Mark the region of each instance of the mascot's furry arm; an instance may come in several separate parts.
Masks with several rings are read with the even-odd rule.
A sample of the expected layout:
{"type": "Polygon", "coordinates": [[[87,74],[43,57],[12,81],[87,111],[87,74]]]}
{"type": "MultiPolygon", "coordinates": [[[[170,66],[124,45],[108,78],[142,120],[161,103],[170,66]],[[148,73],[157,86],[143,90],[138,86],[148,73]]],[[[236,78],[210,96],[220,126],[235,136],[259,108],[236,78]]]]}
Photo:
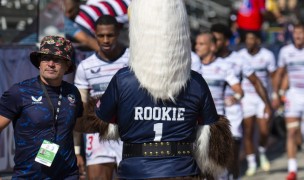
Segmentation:
{"type": "Polygon", "coordinates": [[[74,129],[76,131],[84,133],[99,133],[100,135],[100,139],[115,140],[119,139],[118,129],[117,125],[111,124],[112,123],[107,123],[103,121],[96,116],[95,111],[96,103],[97,103],[99,99],[91,98],[90,98],[88,102],[87,107],[82,117],[77,119],[77,122],[74,129]]]}
{"type": "Polygon", "coordinates": [[[213,175],[211,176],[216,177],[222,173],[227,167],[231,157],[232,157],[232,153],[233,139],[231,134],[229,121],[223,116],[219,116],[219,120],[215,123],[210,125],[204,125],[199,127],[197,133],[196,145],[195,156],[196,161],[203,174],[213,175]]]}

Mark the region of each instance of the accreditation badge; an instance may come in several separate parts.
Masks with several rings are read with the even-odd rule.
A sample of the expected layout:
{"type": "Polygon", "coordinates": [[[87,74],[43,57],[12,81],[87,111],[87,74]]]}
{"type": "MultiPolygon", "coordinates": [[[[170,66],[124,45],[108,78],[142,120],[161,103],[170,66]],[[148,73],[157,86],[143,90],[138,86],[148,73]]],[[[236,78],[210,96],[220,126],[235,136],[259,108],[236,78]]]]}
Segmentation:
{"type": "Polygon", "coordinates": [[[49,167],[51,166],[54,159],[59,148],[59,145],[56,144],[46,140],[44,140],[41,146],[35,159],[36,162],[40,163],[49,167]]]}

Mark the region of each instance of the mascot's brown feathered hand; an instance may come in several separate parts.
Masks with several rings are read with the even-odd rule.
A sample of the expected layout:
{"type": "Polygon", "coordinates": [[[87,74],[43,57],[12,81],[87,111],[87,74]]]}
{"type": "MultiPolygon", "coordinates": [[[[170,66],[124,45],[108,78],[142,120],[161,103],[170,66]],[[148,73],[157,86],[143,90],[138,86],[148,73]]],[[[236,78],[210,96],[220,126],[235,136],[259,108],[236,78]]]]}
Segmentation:
{"type": "Polygon", "coordinates": [[[223,116],[219,116],[219,120],[215,123],[211,125],[200,126],[197,131],[196,147],[195,152],[195,158],[203,174],[210,176],[210,175],[215,178],[223,172],[227,168],[229,163],[232,156],[233,141],[232,134],[230,130],[230,124],[228,120],[223,116]]]}
{"type": "Polygon", "coordinates": [[[116,125],[107,123],[98,118],[95,113],[95,108],[97,103],[99,99],[94,98],[90,98],[87,105],[88,108],[85,109],[84,116],[78,119],[74,129],[76,131],[84,133],[99,133],[100,137],[100,139],[113,140],[117,140],[119,137],[118,133],[118,129],[116,125]]]}

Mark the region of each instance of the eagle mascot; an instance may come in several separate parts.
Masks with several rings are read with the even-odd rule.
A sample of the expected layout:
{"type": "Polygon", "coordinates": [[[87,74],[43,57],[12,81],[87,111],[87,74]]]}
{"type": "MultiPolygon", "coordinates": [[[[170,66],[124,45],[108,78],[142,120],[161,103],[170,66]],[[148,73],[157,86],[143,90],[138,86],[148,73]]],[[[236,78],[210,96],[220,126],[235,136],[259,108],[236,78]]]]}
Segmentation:
{"type": "Polygon", "coordinates": [[[77,122],[76,130],[84,132],[99,132],[102,139],[120,139],[124,142],[123,153],[123,159],[118,168],[118,176],[123,179],[169,179],[175,177],[191,177],[199,180],[198,176],[205,175],[211,179],[219,177],[227,168],[232,151],[233,141],[229,121],[223,116],[217,114],[208,86],[201,75],[191,70],[191,48],[189,23],[185,7],[184,0],[132,0],[128,11],[129,16],[130,62],[129,66],[118,71],[111,81],[104,95],[99,99],[90,101],[90,107],[87,111],[85,116],[77,122]],[[168,154],[161,154],[166,147],[168,154]],[[146,153],[144,148],[148,148],[146,153]]]}

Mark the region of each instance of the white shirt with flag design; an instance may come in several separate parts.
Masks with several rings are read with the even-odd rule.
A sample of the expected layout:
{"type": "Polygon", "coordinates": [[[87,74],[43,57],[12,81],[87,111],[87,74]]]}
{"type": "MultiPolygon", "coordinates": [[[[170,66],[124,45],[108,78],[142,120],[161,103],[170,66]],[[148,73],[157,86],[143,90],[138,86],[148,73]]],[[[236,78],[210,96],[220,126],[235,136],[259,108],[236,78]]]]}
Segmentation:
{"type": "Polygon", "coordinates": [[[226,83],[231,86],[241,82],[239,80],[236,76],[232,68],[233,64],[223,60],[222,58],[217,58],[217,59],[209,64],[203,64],[202,63],[200,72],[207,83],[211,92],[217,111],[220,114],[224,114],[224,94],[226,83]]]}
{"type": "MultiPolygon", "coordinates": [[[[225,61],[232,63],[232,68],[234,71],[237,77],[241,80],[242,76],[248,77],[254,73],[254,69],[251,66],[248,61],[243,60],[237,52],[233,51],[230,55],[222,59],[225,61]]],[[[228,86],[226,89],[225,94],[227,96],[233,96],[234,94],[233,90],[228,86]]]]}
{"type": "Polygon", "coordinates": [[[289,88],[292,89],[297,90],[295,91],[304,93],[304,49],[300,49],[296,48],[293,44],[289,44],[291,45],[284,46],[281,50],[279,54],[278,66],[281,67],[285,67],[287,68],[289,83],[289,88]]]}
{"type": "MultiPolygon", "coordinates": [[[[262,83],[265,88],[268,88],[269,84],[269,73],[275,72],[276,68],[276,64],[274,54],[269,50],[265,48],[261,48],[257,54],[253,55],[249,54],[249,53],[246,48],[239,50],[239,55],[242,60],[249,63],[254,70],[257,76],[262,83]]],[[[245,77],[243,76],[244,78],[242,82],[242,87],[245,94],[248,93],[257,95],[257,93],[254,87],[250,81],[245,77]]]]}
{"type": "Polygon", "coordinates": [[[96,53],[84,60],[78,65],[76,73],[74,82],[76,87],[80,89],[89,89],[90,91],[90,96],[93,97],[97,97],[102,95],[106,89],[108,85],[114,74],[120,69],[127,66],[128,65],[129,57],[129,51],[130,50],[126,49],[123,55],[118,59],[112,62],[103,60],[99,57],[98,57],[96,53]]]}

